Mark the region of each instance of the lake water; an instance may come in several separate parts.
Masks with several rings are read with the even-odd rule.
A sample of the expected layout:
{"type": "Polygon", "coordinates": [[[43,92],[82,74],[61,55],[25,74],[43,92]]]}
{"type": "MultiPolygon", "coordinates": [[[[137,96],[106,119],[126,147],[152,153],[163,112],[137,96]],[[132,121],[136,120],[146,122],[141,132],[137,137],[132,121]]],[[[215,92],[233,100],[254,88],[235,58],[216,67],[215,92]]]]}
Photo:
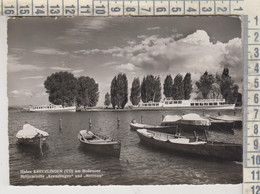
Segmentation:
{"type": "MultiPolygon", "coordinates": [[[[34,113],[9,111],[9,142],[10,184],[15,185],[138,185],[142,184],[149,185],[155,184],[159,185],[170,184],[235,184],[242,183],[242,163],[186,156],[165,151],[151,148],[141,144],[136,132],[130,130],[129,124],[133,118],[140,122],[141,115],[143,118],[143,123],[154,124],[159,124],[163,115],[170,114],[182,114],[196,111],[187,110],[183,111],[134,111],[88,112],[66,113],[34,113]],[[83,129],[87,129],[89,125],[89,118],[92,122],[92,130],[100,134],[110,136],[122,142],[120,158],[107,157],[83,150],[77,138],[78,132],[83,129]],[[15,135],[22,127],[25,121],[38,128],[48,132],[50,136],[46,145],[41,152],[39,148],[30,148],[17,145],[15,135]],[[59,120],[62,119],[62,130],[59,130],[59,120]],[[117,128],[117,118],[120,118],[120,126],[117,128]],[[53,170],[52,172],[45,170],[53,170]],[[37,177],[32,175],[40,175],[37,177]],[[37,172],[33,170],[40,170],[37,172]]],[[[235,130],[235,134],[227,134],[214,132],[210,132],[210,140],[214,140],[238,143],[242,143],[243,133],[241,129],[235,130]]],[[[234,115],[234,111],[225,111],[220,114],[225,114],[234,115]]],[[[203,112],[208,114],[217,115],[216,111],[203,112]]],[[[241,110],[236,110],[236,115],[241,114],[241,110]]]]}

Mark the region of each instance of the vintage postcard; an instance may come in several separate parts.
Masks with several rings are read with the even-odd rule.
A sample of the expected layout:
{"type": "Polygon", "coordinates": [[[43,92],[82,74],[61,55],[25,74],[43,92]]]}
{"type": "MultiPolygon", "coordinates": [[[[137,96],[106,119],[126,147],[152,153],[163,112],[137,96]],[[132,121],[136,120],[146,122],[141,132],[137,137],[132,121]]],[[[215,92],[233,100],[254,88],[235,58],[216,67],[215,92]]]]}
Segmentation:
{"type": "Polygon", "coordinates": [[[119,186],[124,185],[204,185],[227,184],[235,185],[243,183],[243,132],[242,128],[243,102],[243,21],[242,17],[212,16],[181,17],[108,17],[40,18],[36,17],[20,18],[10,18],[7,22],[7,43],[8,47],[7,74],[9,163],[10,185],[16,186],[41,185],[119,186]]]}

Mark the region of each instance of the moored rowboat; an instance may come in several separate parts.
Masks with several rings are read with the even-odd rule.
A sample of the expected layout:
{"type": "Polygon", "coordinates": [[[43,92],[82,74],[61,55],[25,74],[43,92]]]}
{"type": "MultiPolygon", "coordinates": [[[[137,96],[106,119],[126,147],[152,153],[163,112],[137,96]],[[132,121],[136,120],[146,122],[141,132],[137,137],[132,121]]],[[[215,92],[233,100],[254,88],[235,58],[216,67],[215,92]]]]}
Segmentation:
{"type": "Polygon", "coordinates": [[[81,130],[78,135],[78,138],[81,143],[81,144],[85,149],[99,153],[106,155],[114,156],[116,157],[120,157],[121,145],[121,143],[111,138],[107,137],[103,137],[92,132],[91,131],[81,130]]]}
{"type": "Polygon", "coordinates": [[[40,146],[45,143],[46,143],[47,139],[49,135],[47,132],[40,130],[36,128],[31,125],[26,123],[25,125],[24,123],[23,129],[18,131],[18,133],[16,135],[17,139],[19,144],[30,145],[35,145],[40,146]]]}
{"type": "Polygon", "coordinates": [[[166,149],[171,151],[183,153],[191,155],[196,155],[208,157],[219,158],[225,160],[238,161],[242,161],[242,145],[238,144],[227,143],[219,142],[209,142],[201,140],[193,141],[189,138],[179,137],[175,135],[156,132],[151,131],[144,129],[138,129],[137,132],[141,142],[153,147],[166,149]]]}

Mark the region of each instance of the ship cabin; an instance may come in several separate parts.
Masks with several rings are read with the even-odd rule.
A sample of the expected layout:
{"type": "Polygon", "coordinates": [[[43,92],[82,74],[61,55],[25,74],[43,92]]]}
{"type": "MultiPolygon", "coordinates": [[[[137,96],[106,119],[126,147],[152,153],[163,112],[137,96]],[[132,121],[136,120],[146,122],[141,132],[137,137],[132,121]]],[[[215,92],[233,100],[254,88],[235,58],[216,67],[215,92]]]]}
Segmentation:
{"type": "Polygon", "coordinates": [[[166,98],[164,101],[164,106],[189,106],[193,107],[200,106],[220,106],[225,104],[225,99],[208,99],[192,100],[175,100],[171,98],[166,98]]]}

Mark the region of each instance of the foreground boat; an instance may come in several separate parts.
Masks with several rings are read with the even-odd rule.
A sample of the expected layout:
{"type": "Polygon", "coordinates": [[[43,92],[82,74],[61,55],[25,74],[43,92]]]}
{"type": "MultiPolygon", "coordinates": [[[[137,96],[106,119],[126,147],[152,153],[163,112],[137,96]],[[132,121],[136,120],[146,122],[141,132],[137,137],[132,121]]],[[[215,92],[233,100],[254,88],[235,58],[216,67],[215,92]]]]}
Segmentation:
{"type": "Polygon", "coordinates": [[[31,112],[76,112],[76,106],[64,106],[64,107],[61,105],[55,105],[51,104],[49,105],[33,106],[29,106],[29,107],[28,111],[31,112]]]}
{"type": "Polygon", "coordinates": [[[238,116],[220,115],[222,116],[211,117],[213,116],[209,117],[214,120],[222,121],[228,123],[233,123],[233,127],[236,128],[242,128],[242,118],[238,116]]]}
{"type": "Polygon", "coordinates": [[[46,143],[47,139],[49,135],[47,132],[40,130],[36,128],[29,124],[25,124],[23,127],[23,129],[18,131],[17,135],[16,133],[16,137],[17,139],[19,144],[28,145],[42,146],[42,144],[46,143]]]}
{"type": "Polygon", "coordinates": [[[209,127],[211,124],[209,120],[210,119],[203,118],[199,115],[198,114],[190,113],[191,114],[181,115],[183,116],[175,115],[166,115],[161,123],[162,126],[178,126],[179,129],[185,132],[194,131],[204,131],[209,129],[209,127]]]}
{"type": "Polygon", "coordinates": [[[144,129],[138,129],[137,132],[141,142],[153,147],[160,148],[176,152],[183,153],[190,155],[196,155],[206,157],[210,157],[217,158],[225,160],[238,161],[242,161],[242,145],[238,144],[227,143],[219,142],[209,142],[197,139],[193,141],[191,139],[183,137],[179,137],[175,135],[162,133],[151,131],[144,129]]]}
{"type": "Polygon", "coordinates": [[[157,125],[157,126],[145,124],[135,123],[137,122],[133,123],[133,122],[128,125],[130,125],[130,129],[134,131],[136,131],[138,129],[143,129],[143,128],[154,131],[168,133],[172,134],[177,132],[176,131],[178,128],[178,126],[163,126],[157,125]]]}
{"type": "Polygon", "coordinates": [[[82,145],[82,146],[88,150],[92,151],[106,155],[108,155],[116,157],[120,157],[121,145],[121,143],[113,139],[108,137],[104,137],[100,135],[98,135],[90,131],[85,130],[81,130],[78,135],[78,138],[82,145]]]}

